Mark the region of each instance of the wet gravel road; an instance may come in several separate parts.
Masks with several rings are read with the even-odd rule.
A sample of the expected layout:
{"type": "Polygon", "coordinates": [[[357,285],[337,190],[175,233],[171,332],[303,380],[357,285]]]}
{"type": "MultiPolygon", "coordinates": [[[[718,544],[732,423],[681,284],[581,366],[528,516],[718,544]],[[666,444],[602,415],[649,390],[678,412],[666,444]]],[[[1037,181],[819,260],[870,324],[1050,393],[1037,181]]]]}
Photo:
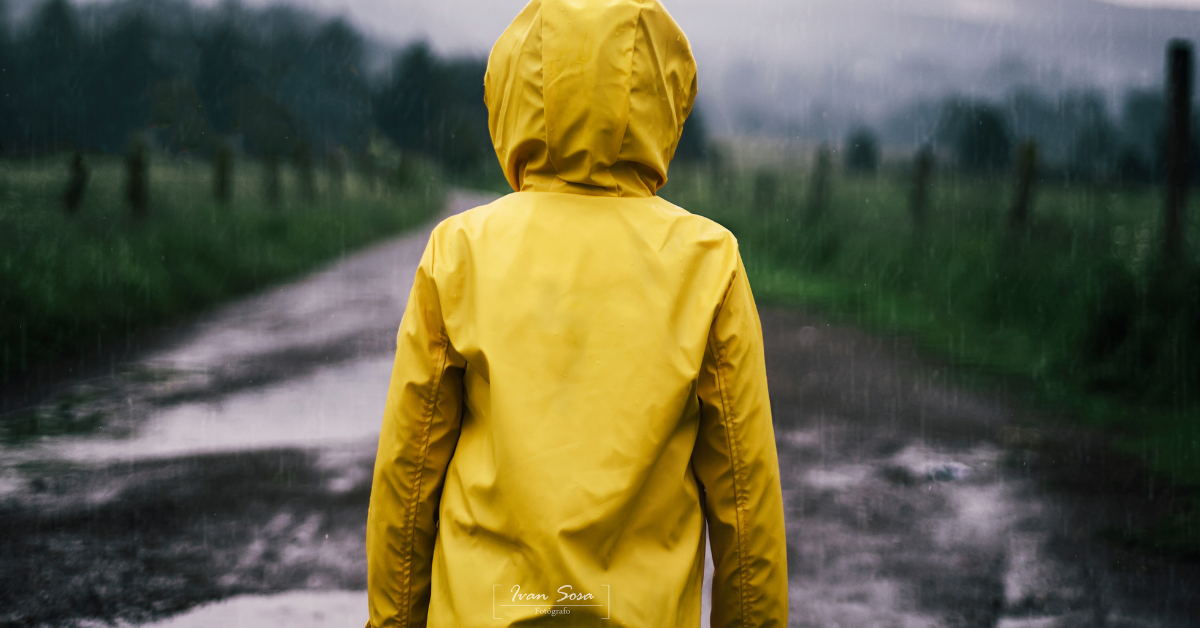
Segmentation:
{"type": "MultiPolygon", "coordinates": [[[[0,448],[0,626],[139,624],[170,626],[360,626],[365,618],[364,526],[373,455],[399,319],[428,230],[350,256],[322,272],[207,314],[114,375],[73,382],[31,412],[97,427],[88,433],[28,440],[0,448]]],[[[1135,550],[1105,539],[1151,521],[1168,497],[1128,462],[1110,458],[1102,438],[1060,428],[999,394],[960,391],[947,383],[947,370],[917,357],[899,341],[828,326],[801,313],[761,308],[788,520],[792,626],[859,627],[977,626],[1022,627],[1200,625],[1200,566],[1135,550]]],[[[459,212],[487,199],[458,193],[449,210],[459,212]]]]}

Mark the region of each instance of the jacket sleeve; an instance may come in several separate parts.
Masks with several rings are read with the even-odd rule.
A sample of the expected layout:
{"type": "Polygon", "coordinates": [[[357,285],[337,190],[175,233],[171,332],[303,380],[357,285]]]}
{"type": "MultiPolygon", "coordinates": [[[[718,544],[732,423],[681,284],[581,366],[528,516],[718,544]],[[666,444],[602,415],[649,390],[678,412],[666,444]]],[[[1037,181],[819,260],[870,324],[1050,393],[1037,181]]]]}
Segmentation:
{"type": "Polygon", "coordinates": [[[701,411],[700,427],[692,465],[704,489],[705,511],[714,566],[712,586],[711,628],[787,627],[788,599],[785,528],[778,462],[768,393],[761,326],[745,270],[739,254],[736,269],[712,325],[698,383],[701,411]]]}
{"type": "Polygon", "coordinates": [[[425,626],[430,596],[432,561],[441,491],[447,467],[457,442],[462,410],[462,375],[465,363],[448,341],[434,275],[435,240],[432,236],[420,262],[397,338],[397,349],[385,408],[373,478],[367,525],[366,546],[368,570],[369,628],[425,626]]]}

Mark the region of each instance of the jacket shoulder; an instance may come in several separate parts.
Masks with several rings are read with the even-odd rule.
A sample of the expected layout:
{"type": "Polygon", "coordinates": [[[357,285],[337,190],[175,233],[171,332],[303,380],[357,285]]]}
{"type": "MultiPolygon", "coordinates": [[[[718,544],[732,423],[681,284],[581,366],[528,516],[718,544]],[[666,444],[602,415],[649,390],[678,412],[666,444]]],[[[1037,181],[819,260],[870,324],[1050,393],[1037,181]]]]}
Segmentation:
{"type": "Polygon", "coordinates": [[[445,218],[433,229],[432,237],[439,240],[450,236],[456,233],[463,233],[470,234],[476,231],[489,216],[512,204],[511,194],[499,198],[493,201],[445,218]]]}
{"type": "Polygon", "coordinates": [[[677,223],[682,230],[692,236],[697,242],[736,252],[738,248],[737,238],[725,227],[706,217],[691,213],[685,209],[659,197],[653,197],[653,204],[656,210],[666,219],[677,223]]]}
{"type": "MultiPolygon", "coordinates": [[[[680,245],[694,245],[712,251],[721,251],[731,257],[736,257],[738,249],[736,237],[725,227],[710,219],[690,212],[659,197],[648,197],[638,211],[649,210],[654,217],[651,222],[658,222],[662,230],[654,229],[680,245]]],[[[466,244],[498,226],[507,227],[515,215],[525,216],[519,209],[527,208],[528,201],[519,194],[509,194],[488,203],[446,218],[435,227],[431,237],[444,250],[448,247],[453,248],[456,243],[466,244]]]]}

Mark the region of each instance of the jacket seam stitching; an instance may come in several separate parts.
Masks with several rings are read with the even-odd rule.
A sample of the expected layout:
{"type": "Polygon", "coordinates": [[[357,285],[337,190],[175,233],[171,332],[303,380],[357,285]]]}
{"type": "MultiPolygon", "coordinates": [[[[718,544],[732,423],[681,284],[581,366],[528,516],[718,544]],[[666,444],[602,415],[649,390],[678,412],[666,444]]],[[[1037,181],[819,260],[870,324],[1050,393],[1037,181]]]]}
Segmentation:
{"type": "Polygon", "coordinates": [[[437,369],[433,381],[433,390],[423,414],[422,421],[423,432],[421,446],[417,464],[413,474],[415,478],[413,482],[414,490],[409,507],[408,524],[409,550],[406,556],[406,582],[404,602],[405,625],[412,625],[412,573],[413,555],[415,551],[415,537],[417,513],[421,499],[421,491],[425,468],[428,458],[428,450],[433,418],[440,395],[441,382],[444,375],[444,368],[448,355],[448,339],[443,331],[440,339],[439,348],[442,353],[438,357],[437,369]]]}
{"type": "Polygon", "coordinates": [[[739,601],[742,625],[746,627],[748,620],[747,605],[746,601],[747,577],[744,555],[744,538],[745,528],[743,517],[744,496],[742,495],[740,478],[741,462],[736,441],[733,437],[730,422],[731,413],[725,378],[721,369],[725,361],[722,351],[718,351],[722,346],[714,331],[710,334],[713,341],[717,383],[721,396],[724,424],[733,470],[733,482],[735,506],[735,515],[737,523],[737,551],[739,582],[739,601]]]}
{"type": "MultiPolygon", "coordinates": [[[[620,144],[617,149],[617,153],[614,164],[620,161],[620,153],[629,132],[628,118],[632,115],[633,107],[633,96],[632,89],[634,82],[635,61],[637,54],[637,42],[644,8],[639,1],[637,15],[633,21],[631,50],[629,56],[630,60],[627,90],[627,112],[625,126],[623,130],[620,144]]],[[[621,196],[620,184],[616,179],[616,175],[612,174],[617,196],[621,196]]]]}

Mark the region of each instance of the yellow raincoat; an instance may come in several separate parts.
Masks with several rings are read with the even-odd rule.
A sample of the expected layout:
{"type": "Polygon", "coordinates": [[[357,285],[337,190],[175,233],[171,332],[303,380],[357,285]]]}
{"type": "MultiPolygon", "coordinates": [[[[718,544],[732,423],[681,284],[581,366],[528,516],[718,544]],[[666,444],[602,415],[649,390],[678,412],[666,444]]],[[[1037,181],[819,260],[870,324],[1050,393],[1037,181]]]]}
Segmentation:
{"type": "Polygon", "coordinates": [[[367,531],[370,626],[429,626],[444,628],[515,625],[668,627],[699,626],[706,522],[715,566],[711,622],[713,627],[787,626],[788,593],[783,511],[759,320],[735,239],[727,230],[656,197],[696,94],[695,65],[685,36],[657,0],[532,0],[492,49],[486,79],[486,98],[495,150],[516,193],[444,221],[434,230],[420,264],[403,320],[378,450],[367,531]]]}

